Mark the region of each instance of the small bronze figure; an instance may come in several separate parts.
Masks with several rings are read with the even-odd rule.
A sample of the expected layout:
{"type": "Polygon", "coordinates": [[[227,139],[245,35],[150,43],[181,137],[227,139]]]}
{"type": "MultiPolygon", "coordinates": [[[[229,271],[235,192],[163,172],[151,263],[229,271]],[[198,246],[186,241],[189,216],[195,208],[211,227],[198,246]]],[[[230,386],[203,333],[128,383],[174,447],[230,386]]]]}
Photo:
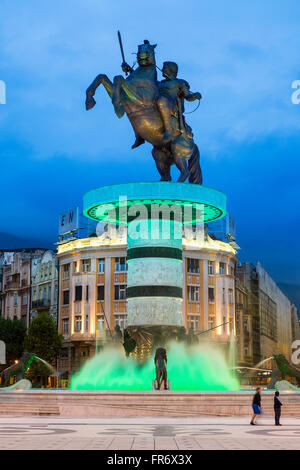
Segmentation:
{"type": "Polygon", "coordinates": [[[158,389],[159,391],[162,384],[163,381],[164,383],[164,389],[167,390],[167,358],[166,349],[160,347],[156,349],[156,353],[154,359],[156,370],[157,391],[158,389]]]}
{"type": "Polygon", "coordinates": [[[200,157],[198,148],[194,142],[191,129],[185,122],[184,115],[184,100],[192,101],[201,99],[201,93],[190,93],[188,84],[185,80],[177,79],[178,64],[171,62],[165,62],[162,72],[165,80],[158,82],[155,58],[155,45],[151,45],[146,39],[138,48],[137,57],[138,66],[135,70],[125,62],[121,39],[119,34],[119,39],[123,58],[122,69],[125,74],[130,74],[126,79],[122,75],[115,76],[112,83],[105,74],[98,75],[86,91],[86,109],[88,110],[94,107],[96,103],[94,96],[96,90],[100,84],[104,86],[112,101],[116,115],[120,118],[126,113],[134,130],[136,138],[132,148],[135,148],[147,141],[153,145],[152,154],[161,177],[161,181],[171,181],[170,170],[171,165],[175,164],[180,171],[179,182],[183,182],[189,177],[189,183],[202,184],[202,175],[199,161],[200,157]]]}

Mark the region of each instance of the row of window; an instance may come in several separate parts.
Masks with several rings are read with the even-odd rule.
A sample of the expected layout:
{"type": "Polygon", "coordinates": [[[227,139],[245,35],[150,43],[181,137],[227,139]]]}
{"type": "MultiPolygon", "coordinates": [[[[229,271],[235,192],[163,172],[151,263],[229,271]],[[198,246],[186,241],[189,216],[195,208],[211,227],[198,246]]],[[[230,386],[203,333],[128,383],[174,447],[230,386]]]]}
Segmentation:
{"type": "MultiPolygon", "coordinates": [[[[200,261],[199,259],[191,258],[187,258],[187,272],[192,274],[197,273],[195,274],[200,273],[200,261]]],[[[216,263],[213,261],[208,261],[208,275],[212,275],[217,274],[215,266],[216,263]]],[[[219,262],[219,269],[218,274],[227,274],[227,267],[226,263],[222,262],[219,262]]],[[[230,273],[233,277],[234,273],[234,269],[231,265],[230,269],[230,273]]]]}
{"type": "MultiPolygon", "coordinates": [[[[188,301],[197,302],[201,301],[200,300],[200,286],[188,286],[187,291],[188,301]]],[[[215,300],[215,289],[212,287],[208,287],[208,298],[209,302],[214,302],[215,300]]],[[[229,305],[234,303],[233,293],[233,289],[228,289],[228,301],[229,305]]],[[[223,303],[226,303],[226,292],[224,287],[223,290],[223,303]]]]}
{"type": "MultiPolygon", "coordinates": [[[[187,293],[188,301],[195,302],[200,302],[200,286],[188,286],[187,293]]],[[[75,295],[74,300],[76,301],[89,300],[89,286],[87,285],[85,289],[85,299],[83,299],[83,288],[80,284],[75,287],[75,295]]],[[[126,300],[126,285],[114,285],[114,300],[126,300]]],[[[101,286],[97,286],[97,301],[105,301],[105,294],[104,285],[99,285],[101,286]]],[[[63,305],[68,305],[70,302],[70,290],[63,290],[63,305]]],[[[212,287],[208,287],[208,298],[209,302],[215,302],[215,289],[212,287]]],[[[233,305],[234,301],[233,294],[233,289],[228,289],[228,303],[233,305]]],[[[226,292],[224,287],[223,290],[223,303],[226,303],[226,292]]]]}
{"type": "MultiPolygon", "coordinates": [[[[73,262],[73,272],[77,273],[82,272],[91,272],[91,259],[84,259],[82,260],[78,260],[73,262]]],[[[192,258],[187,258],[187,273],[200,273],[200,260],[192,258]]],[[[115,272],[127,272],[128,268],[126,257],[116,257],[115,260],[115,272]]],[[[97,272],[101,273],[105,273],[105,258],[97,259],[97,272]]],[[[212,275],[217,274],[214,261],[208,261],[208,275],[212,275]]],[[[219,262],[219,269],[218,274],[227,274],[227,265],[223,262],[219,262]]],[[[70,264],[64,264],[63,267],[63,277],[68,279],[70,271],[70,264]]],[[[234,273],[234,268],[230,266],[230,274],[233,275],[234,273]]]]}
{"type": "Polygon", "coordinates": [[[18,304],[18,300],[19,294],[21,298],[21,305],[26,306],[28,302],[28,297],[27,293],[25,293],[22,295],[17,293],[11,293],[10,296],[13,297],[13,306],[15,306],[15,308],[18,304]]]}
{"type": "MultiPolygon", "coordinates": [[[[221,325],[217,325],[215,316],[211,315],[208,319],[208,329],[213,329],[220,326],[222,329],[222,333],[226,335],[228,326],[229,324],[229,332],[230,330],[231,332],[234,327],[234,321],[232,317],[231,316],[228,320],[224,315],[221,325]]],[[[188,329],[190,330],[199,331],[201,330],[200,321],[200,315],[188,315],[188,329]]]]}
{"type": "MultiPolygon", "coordinates": [[[[74,301],[83,301],[81,300],[89,301],[89,287],[87,284],[85,287],[85,295],[83,299],[83,287],[80,285],[75,285],[74,301]]],[[[126,285],[114,285],[114,300],[126,300],[126,285]]],[[[105,301],[105,294],[104,285],[98,285],[97,288],[97,301],[105,301]]],[[[63,305],[68,305],[70,302],[70,290],[63,290],[63,305]]]]}
{"type": "MultiPolygon", "coordinates": [[[[91,259],[84,259],[78,260],[73,262],[73,273],[87,272],[91,272],[91,259]]],[[[118,257],[114,258],[115,262],[115,272],[127,272],[128,268],[126,257],[118,257]]],[[[97,260],[97,272],[101,273],[105,273],[105,260],[106,259],[102,258],[97,260]]],[[[63,278],[65,279],[69,277],[70,273],[70,264],[64,264],[63,267],[63,278]]]]}
{"type": "MultiPolygon", "coordinates": [[[[127,315],[115,315],[114,320],[114,326],[119,325],[123,332],[126,327],[127,315]]],[[[97,331],[103,331],[107,329],[107,324],[104,315],[98,315],[97,318],[96,327],[97,331]]],[[[82,322],[83,320],[81,315],[76,315],[74,319],[74,332],[82,332],[82,322]]],[[[69,334],[69,318],[62,318],[62,334],[69,334]]],[[[84,325],[85,331],[89,331],[89,316],[85,314],[84,325]]]]}

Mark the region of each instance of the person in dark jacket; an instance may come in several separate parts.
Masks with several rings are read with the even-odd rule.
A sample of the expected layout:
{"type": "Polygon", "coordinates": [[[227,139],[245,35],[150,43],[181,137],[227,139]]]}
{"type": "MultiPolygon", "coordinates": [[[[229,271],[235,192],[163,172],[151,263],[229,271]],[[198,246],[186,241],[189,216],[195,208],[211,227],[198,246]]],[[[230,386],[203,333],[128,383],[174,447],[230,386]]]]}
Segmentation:
{"type": "Polygon", "coordinates": [[[274,397],[274,403],[275,421],[275,425],[279,425],[281,426],[280,422],[281,410],[282,403],[279,398],[279,391],[276,391],[274,397]]]}
{"type": "Polygon", "coordinates": [[[256,416],[261,414],[261,388],[259,387],[257,387],[256,392],[253,398],[252,404],[253,414],[250,424],[253,425],[257,424],[254,421],[256,417],[256,416]]]}

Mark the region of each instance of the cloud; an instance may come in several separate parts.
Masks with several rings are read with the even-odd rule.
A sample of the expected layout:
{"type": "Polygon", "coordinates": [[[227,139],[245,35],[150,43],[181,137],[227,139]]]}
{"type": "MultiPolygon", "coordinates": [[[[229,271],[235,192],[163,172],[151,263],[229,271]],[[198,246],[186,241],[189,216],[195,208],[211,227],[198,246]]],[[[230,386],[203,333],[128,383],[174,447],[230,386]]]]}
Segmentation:
{"type": "Polygon", "coordinates": [[[180,15],[178,8],[182,2],[153,2],[140,8],[140,2],[132,1],[126,9],[107,1],[86,0],[44,1],[32,0],[11,2],[3,0],[0,23],[2,51],[0,61],[2,72],[7,78],[8,96],[6,123],[2,121],[2,133],[13,125],[18,136],[31,146],[31,155],[35,158],[51,158],[59,153],[81,160],[105,159],[107,152],[115,152],[117,159],[120,152],[120,141],[126,153],[126,158],[135,160],[137,154],[131,151],[132,131],[127,119],[118,120],[103,87],[96,92],[97,107],[87,114],[84,109],[84,91],[98,72],[106,73],[111,77],[120,72],[121,59],[116,34],[118,28],[122,29],[126,57],[130,63],[133,59],[132,53],[146,36],[153,41],[158,42],[157,59],[160,64],[167,59],[179,61],[180,75],[190,82],[192,89],[199,89],[204,97],[198,112],[187,116],[194,130],[197,142],[213,157],[225,146],[236,140],[240,142],[261,138],[275,132],[287,131],[291,133],[299,131],[298,109],[290,104],[291,82],[295,78],[296,40],[298,44],[298,24],[293,18],[292,11],[272,6],[272,23],[268,18],[271,2],[253,2],[251,6],[224,6],[222,1],[217,1],[214,8],[203,2],[189,1],[186,8],[189,14],[180,15]],[[166,17],[171,28],[166,29],[166,17]]]}
{"type": "MultiPolygon", "coordinates": [[[[205,184],[218,187],[228,193],[228,200],[237,221],[238,237],[246,253],[256,253],[272,262],[275,249],[286,253],[288,269],[299,274],[293,251],[295,240],[290,230],[300,225],[293,206],[299,198],[298,172],[300,106],[291,104],[292,82],[300,77],[299,1],[289,0],[283,3],[271,0],[244,2],[216,0],[211,2],[168,0],[153,0],[147,3],[133,0],[126,3],[103,0],[14,0],[1,0],[0,31],[0,79],[5,81],[7,88],[7,105],[0,105],[0,153],[2,165],[1,200],[5,201],[2,213],[2,231],[38,232],[41,237],[56,236],[57,212],[79,203],[83,192],[93,187],[123,181],[158,179],[151,153],[151,146],[147,143],[132,152],[134,134],[127,118],[118,119],[114,114],[110,100],[103,88],[97,90],[95,108],[87,113],[84,108],[85,90],[98,73],[105,73],[111,78],[121,72],[121,59],[116,30],[121,29],[127,61],[132,64],[137,46],[146,38],[158,44],[156,51],[159,67],[166,59],[179,63],[179,76],[187,80],[193,91],[200,91],[204,97],[196,113],[186,115],[200,149],[205,184]],[[273,221],[277,214],[271,201],[279,199],[278,207],[282,213],[286,209],[285,220],[289,230],[281,229],[287,238],[287,242],[281,243],[273,221]],[[11,207],[19,208],[17,219],[11,207]]],[[[187,102],[186,111],[193,111],[195,104],[187,102]]]]}

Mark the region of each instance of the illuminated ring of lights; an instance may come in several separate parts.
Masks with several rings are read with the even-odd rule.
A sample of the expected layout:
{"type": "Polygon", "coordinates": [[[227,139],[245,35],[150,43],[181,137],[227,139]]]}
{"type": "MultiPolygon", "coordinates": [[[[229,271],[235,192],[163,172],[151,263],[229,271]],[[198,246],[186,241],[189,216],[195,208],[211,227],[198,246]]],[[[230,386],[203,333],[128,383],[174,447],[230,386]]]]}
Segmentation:
{"type": "Polygon", "coordinates": [[[197,222],[207,223],[222,218],[226,213],[226,196],[223,192],[207,187],[195,184],[164,182],[139,182],[137,183],[126,183],[101,187],[90,191],[84,194],[83,201],[83,212],[85,216],[94,220],[123,224],[130,222],[130,217],[127,218],[128,211],[131,206],[141,204],[147,207],[148,215],[151,204],[165,204],[169,206],[175,204],[187,208],[187,206],[192,207],[192,219],[182,222],[191,224],[197,222]],[[195,209],[203,204],[204,216],[199,219],[195,209]],[[126,202],[119,202],[121,197],[127,197],[126,202]],[[112,214],[107,215],[110,209],[112,214]]]}

